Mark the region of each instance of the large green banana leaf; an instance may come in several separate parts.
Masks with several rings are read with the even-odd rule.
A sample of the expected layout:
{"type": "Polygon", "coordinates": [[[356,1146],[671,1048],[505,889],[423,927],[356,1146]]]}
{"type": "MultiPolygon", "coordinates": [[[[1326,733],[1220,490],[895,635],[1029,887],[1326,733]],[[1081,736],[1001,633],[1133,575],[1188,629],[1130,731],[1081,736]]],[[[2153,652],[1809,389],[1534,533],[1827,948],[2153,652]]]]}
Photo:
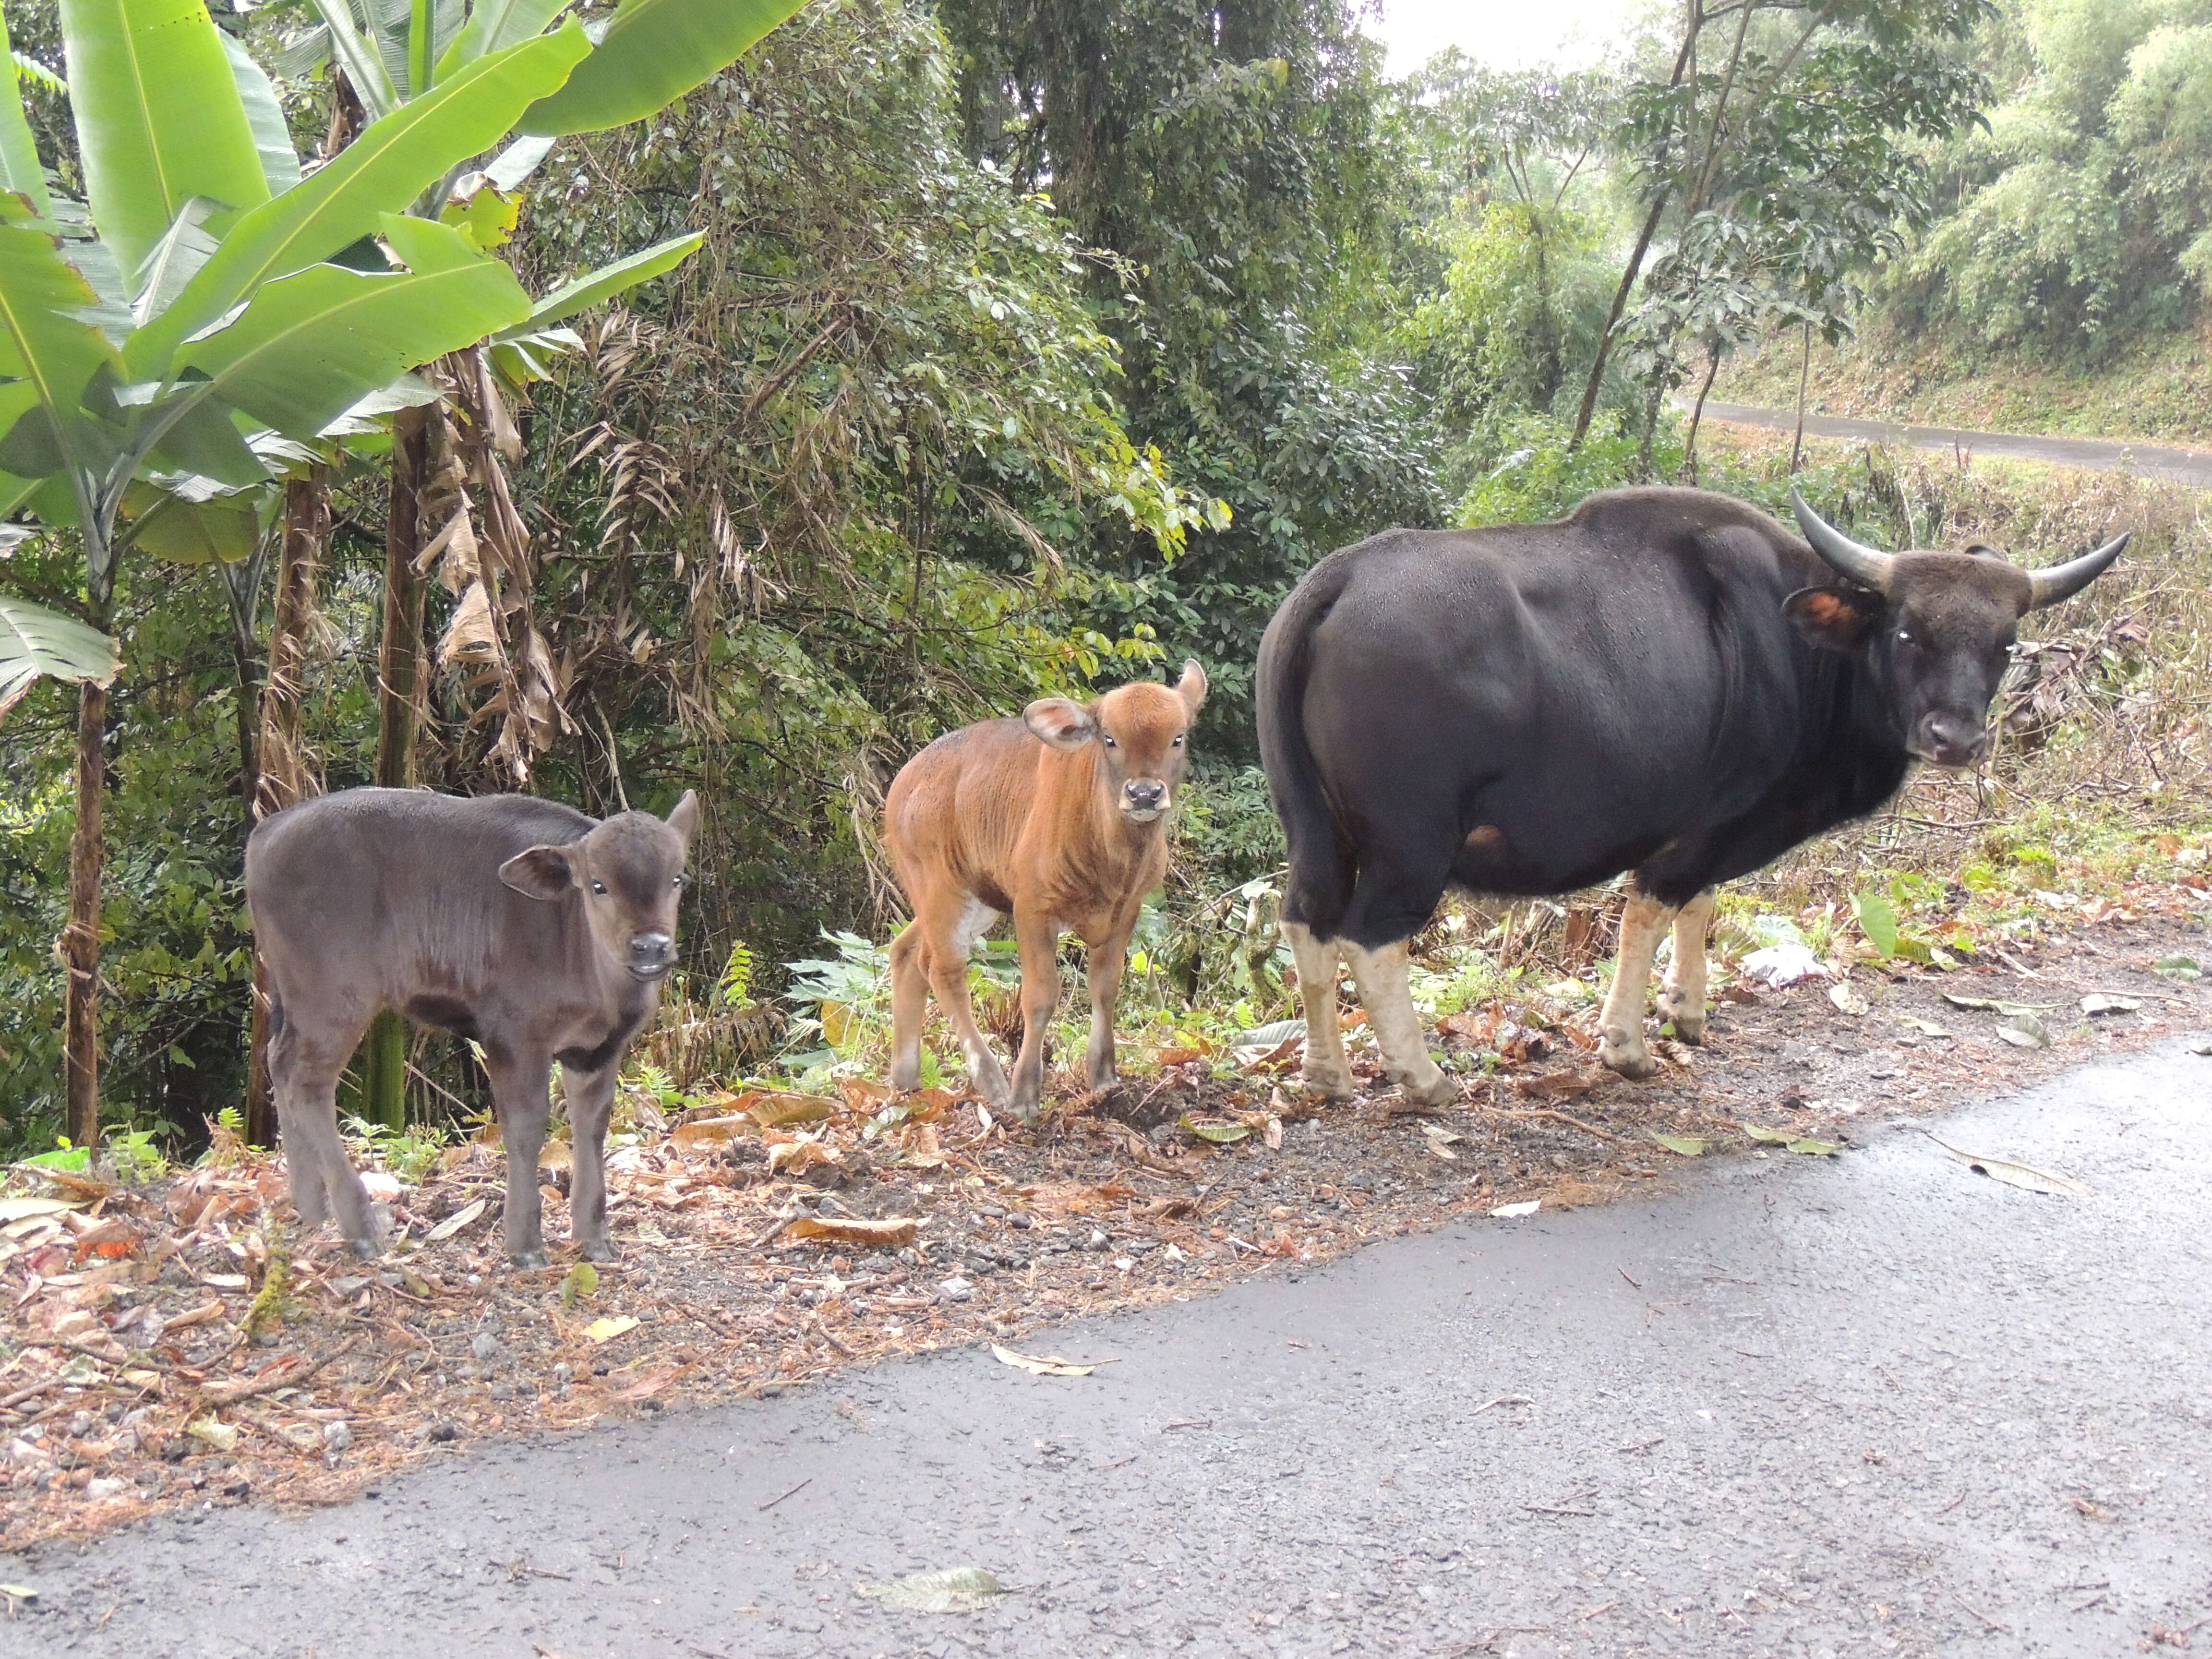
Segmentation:
{"type": "Polygon", "coordinates": [[[63,258],[55,239],[45,231],[11,221],[27,210],[18,198],[0,198],[0,467],[23,478],[40,477],[58,471],[90,442],[79,408],[95,375],[117,363],[114,352],[100,330],[69,313],[94,306],[97,298],[82,276],[63,258]]]}
{"type": "Polygon", "coordinates": [[[402,210],[458,161],[492,146],[531,100],[557,87],[591,47],[580,26],[572,23],[466,66],[429,92],[369,125],[342,153],[298,185],[240,219],[171,307],[134,335],[125,350],[132,379],[166,380],[186,337],[216,321],[267,281],[311,267],[380,227],[383,216],[402,210]]]}
{"type": "Polygon", "coordinates": [[[514,337],[554,325],[595,305],[666,272],[689,257],[702,243],[703,233],[694,232],[656,245],[570,280],[538,301],[526,319],[506,333],[514,337]]]}
{"type": "Polygon", "coordinates": [[[0,593],[0,715],[3,715],[41,676],[108,684],[122,666],[112,639],[72,618],[0,593]]]}
{"type": "Polygon", "coordinates": [[[167,230],[185,202],[201,196],[222,205],[211,229],[221,235],[234,216],[269,199],[269,187],[228,56],[204,0],[62,0],[61,8],[75,117],[92,216],[128,279],[167,230]]]}
{"type": "Polygon", "coordinates": [[[412,270],[371,275],[324,264],[265,285],[233,323],[185,348],[179,366],[208,377],[206,394],[287,434],[311,435],[410,368],[496,332],[528,315],[532,303],[505,263],[481,256],[459,231],[434,222],[387,216],[382,229],[412,270]]]}
{"type": "Polygon", "coordinates": [[[805,0],[628,0],[617,12],[603,39],[561,88],[534,105],[517,125],[522,133],[558,136],[607,129],[649,117],[713,76],[800,8],[805,0]]]}
{"type": "MultiPolygon", "coordinates": [[[[20,89],[14,75],[9,74],[0,86],[0,190],[21,194],[41,216],[50,212],[50,203],[31,134],[22,109],[20,89]]],[[[11,64],[14,58],[3,14],[0,14],[0,67],[11,64]]]]}

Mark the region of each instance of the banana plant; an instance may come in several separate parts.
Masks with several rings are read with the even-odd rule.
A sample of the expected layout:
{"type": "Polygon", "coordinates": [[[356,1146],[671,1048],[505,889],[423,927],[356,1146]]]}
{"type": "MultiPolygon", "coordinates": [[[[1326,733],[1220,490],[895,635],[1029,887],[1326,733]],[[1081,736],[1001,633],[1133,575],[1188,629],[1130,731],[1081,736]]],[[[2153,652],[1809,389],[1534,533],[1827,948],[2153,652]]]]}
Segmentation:
{"type": "MultiPolygon", "coordinates": [[[[120,555],[164,514],[122,520],[131,486],[199,479],[231,491],[272,479],[271,446],[312,440],[359,411],[429,397],[410,368],[528,319],[533,304],[505,264],[482,252],[460,229],[406,214],[425,191],[498,141],[528,109],[558,90],[592,45],[575,22],[483,54],[428,93],[369,125],[344,152],[304,179],[289,151],[269,77],[219,34],[201,0],[61,0],[73,118],[84,164],[85,201],[68,201],[40,174],[12,84],[0,102],[0,507],[79,535],[85,556],[84,623],[106,631],[120,555]],[[365,242],[384,249],[383,269],[363,270],[331,261],[365,242]]],[[[66,932],[69,1133],[82,1145],[98,1139],[97,1004],[105,685],[88,677],[79,685],[77,814],[66,932]]]]}

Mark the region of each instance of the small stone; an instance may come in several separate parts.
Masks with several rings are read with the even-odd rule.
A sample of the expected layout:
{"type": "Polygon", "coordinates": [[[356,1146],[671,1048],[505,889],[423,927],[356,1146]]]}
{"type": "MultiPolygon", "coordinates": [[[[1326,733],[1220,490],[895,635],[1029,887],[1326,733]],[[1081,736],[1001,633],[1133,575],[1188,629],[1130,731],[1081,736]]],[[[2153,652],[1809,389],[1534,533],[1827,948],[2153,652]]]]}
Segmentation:
{"type": "Polygon", "coordinates": [[[969,1280],[963,1277],[954,1276],[939,1284],[938,1293],[939,1301],[947,1304],[963,1304],[972,1300],[975,1295],[975,1287],[969,1280]]]}
{"type": "Polygon", "coordinates": [[[497,1339],[488,1331],[478,1333],[472,1340],[470,1352],[480,1361],[489,1361],[497,1357],[501,1351],[501,1346],[497,1339]]]}
{"type": "Polygon", "coordinates": [[[79,1411],[71,1418],[65,1432],[68,1438],[82,1438],[92,1432],[95,1424],[95,1419],[90,1412],[79,1411]]]}
{"type": "Polygon", "coordinates": [[[552,1369],[552,1377],[556,1383],[565,1385],[572,1382],[574,1376],[574,1367],[566,1361],[556,1364],[552,1369]]]}
{"type": "Polygon", "coordinates": [[[354,1443],[354,1434],[347,1419],[339,1419],[325,1424],[322,1431],[322,1436],[326,1449],[333,1453],[341,1453],[349,1449],[354,1443]]]}
{"type": "Polygon", "coordinates": [[[1085,1248],[1091,1250],[1103,1250],[1108,1248],[1110,1242],[1109,1234],[1102,1229],[1093,1229],[1086,1242],[1085,1248]]]}
{"type": "Polygon", "coordinates": [[[1017,1229],[1026,1230],[1032,1227],[1033,1222],[1030,1216],[1016,1212],[1009,1214],[1006,1218],[1008,1224],[1017,1229]]]}
{"type": "Polygon", "coordinates": [[[88,1498],[94,1501],[100,1501],[119,1495],[126,1490],[126,1482],[119,1479],[103,1477],[96,1477],[88,1481],[85,1490],[88,1498]]]}
{"type": "Polygon", "coordinates": [[[427,1437],[430,1442],[439,1443],[451,1443],[459,1438],[460,1430],[457,1425],[448,1420],[438,1422],[429,1426],[427,1431],[427,1437]]]}

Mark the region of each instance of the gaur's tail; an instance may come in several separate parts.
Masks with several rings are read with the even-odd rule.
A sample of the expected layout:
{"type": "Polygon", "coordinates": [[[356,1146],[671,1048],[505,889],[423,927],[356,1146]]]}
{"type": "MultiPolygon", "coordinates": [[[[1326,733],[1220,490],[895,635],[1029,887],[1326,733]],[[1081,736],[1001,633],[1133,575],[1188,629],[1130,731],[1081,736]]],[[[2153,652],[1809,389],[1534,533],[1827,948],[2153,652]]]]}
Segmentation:
{"type": "Polygon", "coordinates": [[[1334,819],[1304,727],[1304,711],[1314,634],[1343,592],[1350,570],[1340,554],[1316,565],[1278,610],[1263,636],[1257,663],[1255,707],[1260,750],[1275,810],[1288,845],[1289,873],[1282,910],[1285,920],[1305,924],[1318,938],[1332,939],[1351,898],[1355,874],[1351,847],[1334,819]]]}

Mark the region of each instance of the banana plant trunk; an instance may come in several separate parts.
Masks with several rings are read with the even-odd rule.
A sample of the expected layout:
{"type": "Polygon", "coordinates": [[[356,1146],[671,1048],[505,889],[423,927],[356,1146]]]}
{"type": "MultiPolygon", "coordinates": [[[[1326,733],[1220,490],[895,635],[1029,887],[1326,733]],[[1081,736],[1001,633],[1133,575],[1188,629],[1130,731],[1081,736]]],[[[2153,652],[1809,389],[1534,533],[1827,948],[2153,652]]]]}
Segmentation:
{"type": "MultiPolygon", "coordinates": [[[[76,817],[71,845],[69,916],[62,944],[66,969],[64,1036],[68,1136],[76,1146],[96,1147],[100,1136],[98,1013],[99,937],[104,847],[101,820],[105,780],[104,756],[106,690],[88,680],[80,684],[76,766],[76,817]]],[[[95,605],[90,623],[105,633],[107,624],[104,605],[95,605]]]]}
{"type": "MultiPolygon", "coordinates": [[[[423,665],[424,582],[416,566],[421,539],[419,499],[426,472],[431,422],[443,416],[434,405],[403,410],[394,417],[383,607],[383,635],[379,663],[379,737],[374,781],[381,787],[410,788],[415,782],[416,711],[423,665]]],[[[377,1017],[366,1037],[362,1056],[362,1103],[364,1117],[396,1130],[404,1128],[407,1030],[404,1018],[388,1010],[377,1017]]]]}

